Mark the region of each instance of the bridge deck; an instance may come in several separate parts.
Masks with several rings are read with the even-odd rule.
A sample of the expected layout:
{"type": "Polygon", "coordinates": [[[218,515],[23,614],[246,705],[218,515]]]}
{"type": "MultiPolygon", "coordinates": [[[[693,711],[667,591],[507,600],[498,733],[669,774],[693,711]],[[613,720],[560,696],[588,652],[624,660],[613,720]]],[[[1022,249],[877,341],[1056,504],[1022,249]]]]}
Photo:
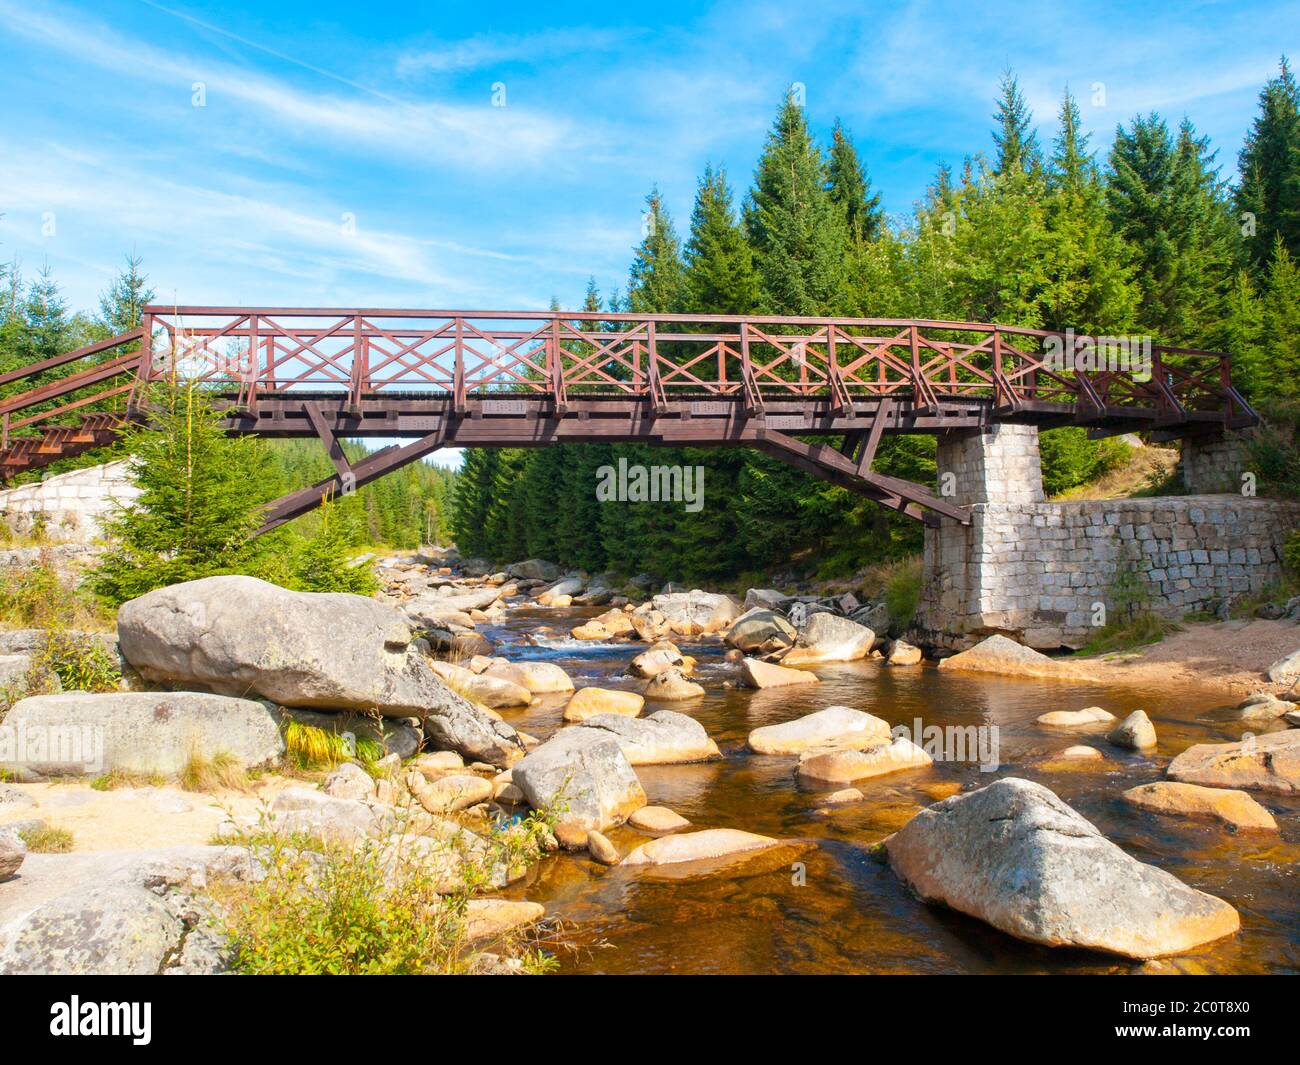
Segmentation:
{"type": "Polygon", "coordinates": [[[360,464],[367,480],[443,446],[528,446],[588,441],[755,447],[925,521],[966,516],[922,488],[876,474],[869,467],[882,435],[979,430],[996,422],[1085,426],[1096,435],[1140,431],[1172,436],[1215,433],[1256,424],[1254,412],[1232,386],[1228,355],[1152,344],[1148,338],[1095,338],[995,324],[891,319],[543,312],[149,306],[137,330],[0,375],[0,478],[105,444],[127,420],[145,417],[151,383],[179,377],[200,382],[230,407],[229,431],[272,437],[319,436],[329,448],[338,476],[271,507],[273,524],[319,503],[321,493],[357,478],[336,443],[339,437],[417,438],[360,464]],[[840,438],[836,447],[799,440],[820,435],[840,438]]]}

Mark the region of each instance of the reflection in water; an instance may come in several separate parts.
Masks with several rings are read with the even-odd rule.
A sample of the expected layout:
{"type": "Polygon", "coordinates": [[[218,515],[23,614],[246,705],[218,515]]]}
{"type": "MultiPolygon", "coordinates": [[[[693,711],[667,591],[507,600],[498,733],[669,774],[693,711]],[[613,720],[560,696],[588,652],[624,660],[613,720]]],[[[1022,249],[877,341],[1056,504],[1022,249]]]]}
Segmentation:
{"type": "MultiPolygon", "coordinates": [[[[549,859],[511,893],[539,901],[567,923],[577,952],[561,955],[565,970],[582,972],[807,973],[832,972],[1128,972],[1134,964],[1090,953],[1031,947],[964,916],[918,903],[870,848],[933,800],[933,786],[952,781],[969,790],[1008,774],[1048,785],[1127,852],[1237,906],[1244,926],[1238,936],[1176,960],[1181,972],[1300,972],[1300,908],[1297,904],[1300,800],[1257,796],[1277,816],[1282,836],[1234,836],[1212,826],[1137,813],[1117,798],[1128,787],[1160,779],[1169,759],[1194,743],[1240,740],[1246,726],[1229,719],[1221,698],[1202,692],[1118,688],[942,673],[931,666],[888,668],[872,661],[816,668],[821,684],[756,692],[722,687],[731,674],[717,642],[682,642],[678,646],[699,659],[704,698],[680,704],[647,704],[646,714],[665,707],[696,716],[718,743],[724,760],[700,765],[640,767],[637,771],[651,802],[671,807],[700,827],[731,827],[818,844],[806,853],[779,851],[707,878],[661,879],[568,856],[549,859]],[[1001,766],[990,774],[971,764],[944,764],[859,783],[867,802],[821,812],[818,798],[795,782],[795,759],[753,755],[744,746],[749,731],[838,704],[871,712],[895,725],[997,726],[1001,766]],[[1147,710],[1160,735],[1159,749],[1149,757],[1108,746],[1103,729],[1061,730],[1038,726],[1034,719],[1046,711],[1100,705],[1121,717],[1136,708],[1147,710]],[[1097,745],[1107,760],[1097,768],[1054,771],[1035,765],[1076,742],[1097,745]]],[[[560,634],[594,611],[518,611],[501,627],[483,630],[507,658],[554,660],[581,685],[637,689],[644,683],[620,675],[641,644],[584,644],[560,634]],[[543,624],[557,633],[530,645],[525,638],[543,624]]],[[[514,726],[546,739],[559,727],[565,696],[544,696],[524,710],[504,712],[514,726]]],[[[623,853],[647,837],[621,827],[608,834],[623,853]]]]}

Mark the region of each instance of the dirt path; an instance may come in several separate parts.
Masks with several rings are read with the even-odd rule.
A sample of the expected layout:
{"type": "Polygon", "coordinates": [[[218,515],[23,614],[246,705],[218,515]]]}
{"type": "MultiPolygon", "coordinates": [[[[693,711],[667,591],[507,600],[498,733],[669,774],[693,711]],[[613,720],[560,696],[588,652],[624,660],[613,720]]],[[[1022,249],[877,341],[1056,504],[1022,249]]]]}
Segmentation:
{"type": "Polygon", "coordinates": [[[1092,674],[1098,682],[1143,685],[1167,685],[1171,683],[1209,687],[1239,698],[1262,688],[1281,694],[1285,686],[1270,684],[1264,673],[1273,662],[1300,648],[1300,626],[1293,622],[1252,619],[1217,623],[1186,623],[1183,631],[1170,635],[1159,643],[1132,651],[1069,661],[1092,674]]]}

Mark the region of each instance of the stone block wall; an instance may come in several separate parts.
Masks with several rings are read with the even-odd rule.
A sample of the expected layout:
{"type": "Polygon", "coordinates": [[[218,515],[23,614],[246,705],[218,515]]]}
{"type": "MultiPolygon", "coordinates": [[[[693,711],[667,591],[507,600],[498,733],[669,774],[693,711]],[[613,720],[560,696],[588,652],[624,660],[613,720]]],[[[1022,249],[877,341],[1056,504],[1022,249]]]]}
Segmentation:
{"type": "Polygon", "coordinates": [[[126,505],[139,496],[139,489],[130,481],[125,460],[46,477],[43,481],[0,492],[0,518],[17,534],[28,534],[38,522],[43,522],[46,536],[53,541],[73,543],[90,543],[102,534],[102,520],[118,504],[126,505]]]}
{"type": "Polygon", "coordinates": [[[1255,593],[1281,578],[1281,547],[1288,533],[1300,525],[1300,503],[1222,495],[1052,503],[984,503],[972,507],[972,526],[945,525],[926,531],[923,594],[916,621],[919,637],[936,646],[962,648],[998,632],[1043,649],[1080,646],[1091,633],[1098,603],[1113,620],[1121,598],[1117,585],[1129,580],[1143,591],[1152,610],[1175,619],[1188,611],[1219,610],[1225,598],[1255,593]]]}
{"type": "Polygon", "coordinates": [[[937,451],[940,494],[948,501],[963,506],[985,503],[1037,503],[1044,499],[1037,427],[996,422],[985,431],[940,437],[937,451]]]}
{"type": "Polygon", "coordinates": [[[1181,440],[1179,474],[1183,487],[1190,494],[1206,494],[1241,491],[1242,486],[1242,474],[1251,470],[1251,458],[1245,441],[1239,436],[1200,439],[1188,438],[1181,440]]]}

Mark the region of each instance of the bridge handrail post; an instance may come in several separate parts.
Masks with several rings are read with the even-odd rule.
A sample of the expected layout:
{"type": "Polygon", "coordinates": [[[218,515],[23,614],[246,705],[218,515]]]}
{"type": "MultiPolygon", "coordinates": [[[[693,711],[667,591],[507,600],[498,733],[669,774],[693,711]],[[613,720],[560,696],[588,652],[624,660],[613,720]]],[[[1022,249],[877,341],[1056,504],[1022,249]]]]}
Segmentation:
{"type": "Polygon", "coordinates": [[[458,316],[453,319],[453,409],[458,413],[462,412],[466,405],[466,397],[463,340],[463,318],[458,316]]]}

